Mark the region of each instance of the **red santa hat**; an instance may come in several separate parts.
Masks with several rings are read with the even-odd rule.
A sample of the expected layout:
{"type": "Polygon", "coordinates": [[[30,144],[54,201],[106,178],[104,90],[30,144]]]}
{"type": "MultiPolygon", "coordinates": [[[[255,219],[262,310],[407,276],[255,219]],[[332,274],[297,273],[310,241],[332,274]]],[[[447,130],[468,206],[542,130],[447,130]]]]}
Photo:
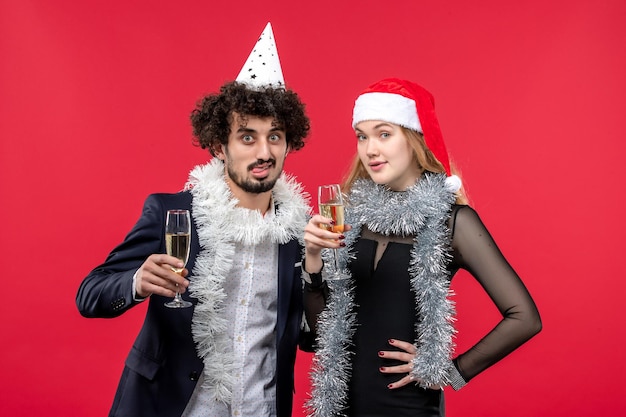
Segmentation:
{"type": "Polygon", "coordinates": [[[417,84],[410,81],[394,78],[387,78],[372,84],[362,92],[355,102],[352,125],[353,129],[360,121],[379,120],[399,125],[416,131],[423,134],[426,146],[443,166],[448,177],[446,181],[449,189],[455,192],[461,188],[461,179],[455,175],[451,175],[450,162],[437,117],[434,108],[434,98],[431,93],[417,84]]]}

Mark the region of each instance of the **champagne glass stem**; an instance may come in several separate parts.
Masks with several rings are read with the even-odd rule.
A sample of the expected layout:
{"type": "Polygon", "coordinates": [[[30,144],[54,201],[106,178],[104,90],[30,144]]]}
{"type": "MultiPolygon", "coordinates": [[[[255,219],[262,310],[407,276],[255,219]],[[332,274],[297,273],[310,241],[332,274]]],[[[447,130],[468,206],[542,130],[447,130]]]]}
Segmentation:
{"type": "Polygon", "coordinates": [[[175,296],[173,300],[173,303],[182,305],[183,304],[183,300],[179,292],[177,291],[175,296]]]}
{"type": "Polygon", "coordinates": [[[335,274],[338,275],[340,271],[339,262],[339,258],[338,249],[333,249],[334,260],[335,268],[335,274]]]}

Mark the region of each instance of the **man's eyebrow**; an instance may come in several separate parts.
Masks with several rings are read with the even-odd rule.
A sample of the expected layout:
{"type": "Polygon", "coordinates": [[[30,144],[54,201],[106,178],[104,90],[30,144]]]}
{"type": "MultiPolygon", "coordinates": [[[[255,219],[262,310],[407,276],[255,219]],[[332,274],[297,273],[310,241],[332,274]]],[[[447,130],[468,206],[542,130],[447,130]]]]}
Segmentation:
{"type": "MultiPolygon", "coordinates": [[[[247,125],[239,125],[239,126],[236,131],[236,132],[241,133],[256,133],[257,131],[258,130],[245,126],[247,125]]],[[[272,132],[286,132],[285,128],[281,126],[272,126],[269,131],[272,132]]]]}
{"type": "Polygon", "coordinates": [[[257,132],[254,129],[246,127],[247,126],[240,125],[238,129],[237,128],[237,132],[257,132]]]}

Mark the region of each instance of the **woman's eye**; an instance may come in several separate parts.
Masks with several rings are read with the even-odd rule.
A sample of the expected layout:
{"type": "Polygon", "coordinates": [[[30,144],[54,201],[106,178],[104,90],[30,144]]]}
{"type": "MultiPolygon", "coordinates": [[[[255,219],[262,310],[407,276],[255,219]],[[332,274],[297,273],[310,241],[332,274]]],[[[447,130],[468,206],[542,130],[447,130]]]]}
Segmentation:
{"type": "Polygon", "coordinates": [[[358,141],[362,141],[366,139],[366,136],[361,134],[357,134],[356,137],[358,141]]]}
{"type": "Polygon", "coordinates": [[[380,138],[387,138],[391,135],[387,132],[382,132],[380,136],[382,137],[380,138]]]}

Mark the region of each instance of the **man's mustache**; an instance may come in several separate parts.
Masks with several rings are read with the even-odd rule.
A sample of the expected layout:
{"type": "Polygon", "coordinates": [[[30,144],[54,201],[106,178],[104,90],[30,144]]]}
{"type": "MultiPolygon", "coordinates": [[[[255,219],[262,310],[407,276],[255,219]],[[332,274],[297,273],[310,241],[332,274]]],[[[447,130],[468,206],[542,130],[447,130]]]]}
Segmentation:
{"type": "Polygon", "coordinates": [[[254,163],[249,165],[248,168],[248,170],[252,170],[257,167],[263,165],[268,164],[271,166],[275,166],[276,162],[276,160],[272,158],[271,158],[267,160],[258,160],[254,163]]]}

